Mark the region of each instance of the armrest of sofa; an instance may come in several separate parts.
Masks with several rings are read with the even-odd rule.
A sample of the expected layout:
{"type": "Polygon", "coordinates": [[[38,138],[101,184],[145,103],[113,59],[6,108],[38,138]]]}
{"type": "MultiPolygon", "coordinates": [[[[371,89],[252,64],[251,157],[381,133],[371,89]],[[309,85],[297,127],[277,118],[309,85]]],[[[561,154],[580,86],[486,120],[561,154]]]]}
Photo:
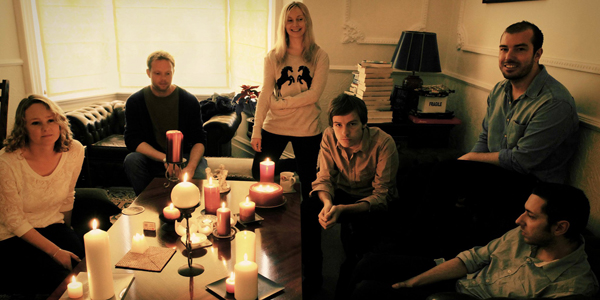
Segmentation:
{"type": "Polygon", "coordinates": [[[216,115],[205,121],[203,127],[207,136],[207,143],[205,151],[205,156],[220,157],[227,156],[231,156],[231,140],[235,135],[238,128],[241,122],[241,115],[234,112],[228,114],[216,115]]]}

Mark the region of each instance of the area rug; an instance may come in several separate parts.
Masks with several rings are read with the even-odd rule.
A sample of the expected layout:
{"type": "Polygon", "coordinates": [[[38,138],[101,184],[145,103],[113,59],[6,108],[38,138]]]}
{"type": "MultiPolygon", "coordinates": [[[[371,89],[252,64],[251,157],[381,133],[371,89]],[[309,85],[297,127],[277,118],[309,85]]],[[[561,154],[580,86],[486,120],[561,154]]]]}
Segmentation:
{"type": "MultiPolygon", "coordinates": [[[[111,187],[106,190],[110,200],[121,209],[127,208],[134,201],[136,197],[133,188],[129,187],[111,187]]],[[[123,214],[119,214],[111,217],[111,222],[113,223],[123,214]]]]}

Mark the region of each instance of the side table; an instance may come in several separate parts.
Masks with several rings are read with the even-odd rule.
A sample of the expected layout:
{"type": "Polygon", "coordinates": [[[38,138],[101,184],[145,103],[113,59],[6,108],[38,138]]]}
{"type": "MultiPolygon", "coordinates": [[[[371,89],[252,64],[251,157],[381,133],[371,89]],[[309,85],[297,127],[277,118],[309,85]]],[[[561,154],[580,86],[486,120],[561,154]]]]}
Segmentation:
{"type": "Polygon", "coordinates": [[[377,127],[381,129],[392,136],[398,146],[414,148],[432,147],[435,148],[447,147],[449,142],[449,135],[451,130],[454,126],[462,123],[460,119],[454,117],[450,119],[425,119],[410,115],[408,120],[404,122],[398,123],[389,122],[385,123],[369,123],[368,126],[377,127]]]}

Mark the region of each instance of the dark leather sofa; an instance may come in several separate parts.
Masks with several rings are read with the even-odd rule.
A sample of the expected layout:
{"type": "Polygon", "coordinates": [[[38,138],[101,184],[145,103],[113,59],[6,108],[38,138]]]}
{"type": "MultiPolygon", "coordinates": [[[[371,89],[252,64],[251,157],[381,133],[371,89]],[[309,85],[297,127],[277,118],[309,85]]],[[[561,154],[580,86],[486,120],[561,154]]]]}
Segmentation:
{"type": "MultiPolygon", "coordinates": [[[[86,106],[66,113],[74,138],[81,142],[86,148],[86,159],[77,187],[114,186],[130,186],[123,169],[123,160],[129,152],[126,147],[123,136],[125,121],[125,101],[116,100],[111,102],[105,102],[86,106]]],[[[241,121],[241,115],[235,112],[216,115],[205,121],[203,127],[207,134],[207,144],[204,156],[221,157],[231,156],[231,141],[241,121]]]]}

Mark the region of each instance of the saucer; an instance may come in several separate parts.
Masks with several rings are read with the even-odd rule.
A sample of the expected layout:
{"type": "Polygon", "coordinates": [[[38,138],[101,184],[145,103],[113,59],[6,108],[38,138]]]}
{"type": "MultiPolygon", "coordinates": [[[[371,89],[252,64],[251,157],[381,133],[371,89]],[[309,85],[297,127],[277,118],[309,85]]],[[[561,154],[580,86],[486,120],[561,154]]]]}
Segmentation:
{"type": "Polygon", "coordinates": [[[281,196],[283,197],[283,201],[279,204],[271,206],[266,206],[256,205],[256,208],[275,208],[285,205],[287,202],[287,200],[285,196],[281,196]]]}
{"type": "Polygon", "coordinates": [[[236,234],[237,230],[233,225],[230,230],[230,234],[228,235],[223,236],[218,234],[217,229],[216,227],[213,231],[213,236],[217,238],[225,239],[226,238],[230,238],[234,236],[236,234]]]}

